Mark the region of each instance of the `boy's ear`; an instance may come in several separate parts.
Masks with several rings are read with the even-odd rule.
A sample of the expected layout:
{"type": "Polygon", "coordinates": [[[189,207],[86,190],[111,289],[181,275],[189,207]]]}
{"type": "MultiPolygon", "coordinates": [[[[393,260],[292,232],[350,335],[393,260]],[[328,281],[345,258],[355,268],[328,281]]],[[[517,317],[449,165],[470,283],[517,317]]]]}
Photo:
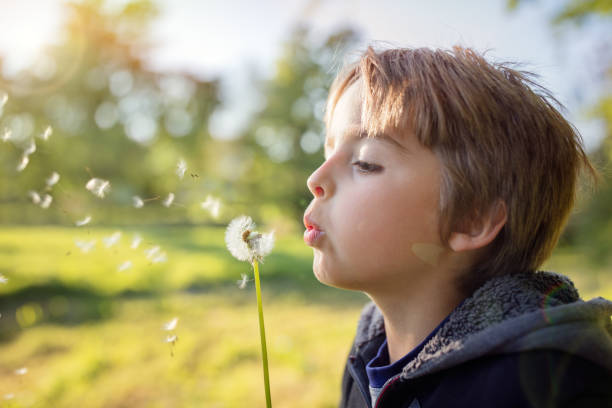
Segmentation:
{"type": "Polygon", "coordinates": [[[505,224],[507,220],[507,209],[504,201],[500,199],[495,202],[487,213],[469,221],[463,231],[458,231],[452,232],[449,238],[449,244],[452,250],[456,252],[471,250],[475,250],[484,247],[494,240],[494,239],[505,224]]]}

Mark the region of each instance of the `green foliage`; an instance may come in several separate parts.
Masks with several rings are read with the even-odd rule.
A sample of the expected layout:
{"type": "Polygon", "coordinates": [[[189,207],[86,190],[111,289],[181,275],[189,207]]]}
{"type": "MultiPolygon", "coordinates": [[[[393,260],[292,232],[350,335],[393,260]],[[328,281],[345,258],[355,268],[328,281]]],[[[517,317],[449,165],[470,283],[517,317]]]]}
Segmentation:
{"type": "Polygon", "coordinates": [[[582,23],[586,18],[596,16],[608,16],[612,15],[612,0],[572,0],[566,4],[562,11],[555,17],[554,22],[558,23],[566,21],[573,21],[577,23],[582,23]]]}
{"type": "Polygon", "coordinates": [[[0,151],[0,222],[22,223],[63,222],[82,218],[86,210],[99,208],[107,212],[131,206],[131,196],[136,195],[147,198],[180,192],[185,187],[174,173],[179,158],[184,157],[189,166],[189,173],[198,174],[201,181],[207,178],[199,166],[199,156],[209,140],[208,118],[219,102],[217,80],[203,81],[185,74],[152,72],[145,67],[144,58],[149,45],[145,35],[148,25],[157,13],[152,1],[143,0],[130,2],[118,11],[103,11],[104,0],[68,3],[69,15],[61,42],[46,50],[42,65],[36,65],[12,78],[0,77],[0,86],[9,96],[0,118],[0,129],[12,130],[11,142],[5,143],[0,151]],[[48,211],[27,211],[28,190],[46,192],[44,181],[54,170],[60,174],[60,184],[49,193],[54,197],[54,206],[48,211]],[[103,202],[93,197],[83,186],[92,176],[108,180],[114,193],[103,202]],[[16,170],[23,150],[32,139],[37,145],[37,151],[30,156],[30,163],[21,173],[16,170]],[[54,132],[46,142],[38,137],[48,125],[54,132]]]}
{"type": "Polygon", "coordinates": [[[358,38],[356,32],[349,30],[341,31],[329,37],[321,44],[314,44],[308,27],[297,27],[283,46],[281,55],[276,62],[276,71],[272,78],[258,83],[265,102],[260,112],[256,115],[243,137],[243,143],[252,151],[253,157],[249,171],[250,177],[245,180],[244,194],[249,197],[258,196],[263,204],[273,204],[281,197],[283,205],[282,209],[295,218],[299,218],[312,197],[306,186],[306,178],[322,162],[322,146],[324,139],[323,115],[328,88],[336,73],[332,70],[340,63],[345,52],[358,38]]]}
{"type": "MultiPolygon", "coordinates": [[[[612,257],[609,250],[612,243],[612,220],[610,209],[612,205],[612,98],[609,85],[612,80],[612,66],[609,65],[600,70],[606,74],[601,78],[602,89],[607,90],[602,93],[601,98],[594,106],[588,107],[590,117],[602,119],[606,125],[606,134],[602,142],[590,155],[596,167],[600,171],[602,179],[594,194],[590,195],[580,206],[579,211],[574,213],[562,238],[561,243],[576,246],[593,260],[600,265],[606,265],[612,257]]],[[[551,21],[554,26],[563,23],[576,23],[579,27],[590,21],[597,19],[609,22],[612,15],[612,0],[567,0],[559,6],[558,11],[551,21]]],[[[508,9],[514,9],[527,0],[507,0],[508,9]]],[[[611,52],[605,38],[600,43],[596,42],[592,46],[601,46],[602,52],[611,52]]],[[[605,63],[610,64],[610,54],[601,58],[605,63]]]]}

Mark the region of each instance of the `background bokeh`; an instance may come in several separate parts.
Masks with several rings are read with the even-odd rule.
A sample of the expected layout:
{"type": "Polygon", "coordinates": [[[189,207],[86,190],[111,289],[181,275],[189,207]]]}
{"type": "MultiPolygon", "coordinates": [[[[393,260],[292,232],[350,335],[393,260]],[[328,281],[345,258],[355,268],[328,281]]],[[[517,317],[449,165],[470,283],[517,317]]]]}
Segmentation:
{"type": "Polygon", "coordinates": [[[225,248],[224,230],[229,220],[243,213],[252,216],[263,231],[275,230],[278,242],[262,269],[273,404],[280,407],[332,407],[338,402],[341,371],[365,295],[324,287],[311,276],[311,250],[302,243],[302,215],[311,198],[304,181],[321,162],[324,131],[321,121],[327,90],[338,68],[372,43],[405,46],[448,46],[457,43],[488,51],[490,59],[523,61],[566,106],[565,115],[579,128],[590,156],[604,177],[597,191],[585,185],[557,250],[544,267],[570,275],[585,298],[601,295],[612,297],[612,216],[612,23],[611,0],[378,2],[318,0],[261,3],[208,1],[86,0],[71,2],[29,0],[19,3],[0,0],[0,20],[4,33],[0,39],[0,407],[255,407],[264,405],[254,288],[250,281],[241,289],[241,275],[249,272],[249,265],[234,260],[225,248]],[[92,178],[108,181],[110,189],[101,197],[85,187],[92,178]],[[177,316],[174,330],[164,326],[177,316]]]}

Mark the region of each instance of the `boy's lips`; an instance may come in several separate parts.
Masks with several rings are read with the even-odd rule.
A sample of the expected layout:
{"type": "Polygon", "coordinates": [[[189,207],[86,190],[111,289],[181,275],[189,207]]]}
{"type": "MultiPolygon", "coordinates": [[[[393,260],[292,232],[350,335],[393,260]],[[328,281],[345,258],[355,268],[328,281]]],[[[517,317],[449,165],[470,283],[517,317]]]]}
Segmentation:
{"type": "Polygon", "coordinates": [[[311,246],[314,246],[321,236],[325,234],[325,232],[321,230],[319,226],[312,220],[310,214],[306,214],[304,217],[304,224],[306,228],[304,235],[304,239],[305,243],[311,246]]]}

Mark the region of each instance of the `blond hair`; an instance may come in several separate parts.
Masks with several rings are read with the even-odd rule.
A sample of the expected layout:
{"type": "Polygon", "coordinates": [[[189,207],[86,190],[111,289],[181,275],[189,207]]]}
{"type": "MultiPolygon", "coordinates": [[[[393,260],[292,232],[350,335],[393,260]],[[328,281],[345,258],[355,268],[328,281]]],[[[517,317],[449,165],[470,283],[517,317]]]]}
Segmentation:
{"type": "Polygon", "coordinates": [[[473,290],[492,276],[535,270],[548,258],[556,245],[574,204],[580,170],[585,168],[596,183],[600,177],[583,150],[580,134],[554,106],[562,107],[549,91],[535,82],[537,75],[515,69],[508,63],[491,63],[473,49],[456,46],[451,50],[413,49],[391,49],[378,52],[369,47],[357,62],[349,65],[336,77],[329,92],[325,120],[328,124],[339,97],[350,85],[361,79],[363,83],[362,129],[370,138],[390,131],[414,134],[422,145],[432,150],[443,163],[440,197],[440,239],[447,247],[450,234],[489,210],[500,198],[507,206],[507,222],[461,282],[465,291],[473,290]]]}

